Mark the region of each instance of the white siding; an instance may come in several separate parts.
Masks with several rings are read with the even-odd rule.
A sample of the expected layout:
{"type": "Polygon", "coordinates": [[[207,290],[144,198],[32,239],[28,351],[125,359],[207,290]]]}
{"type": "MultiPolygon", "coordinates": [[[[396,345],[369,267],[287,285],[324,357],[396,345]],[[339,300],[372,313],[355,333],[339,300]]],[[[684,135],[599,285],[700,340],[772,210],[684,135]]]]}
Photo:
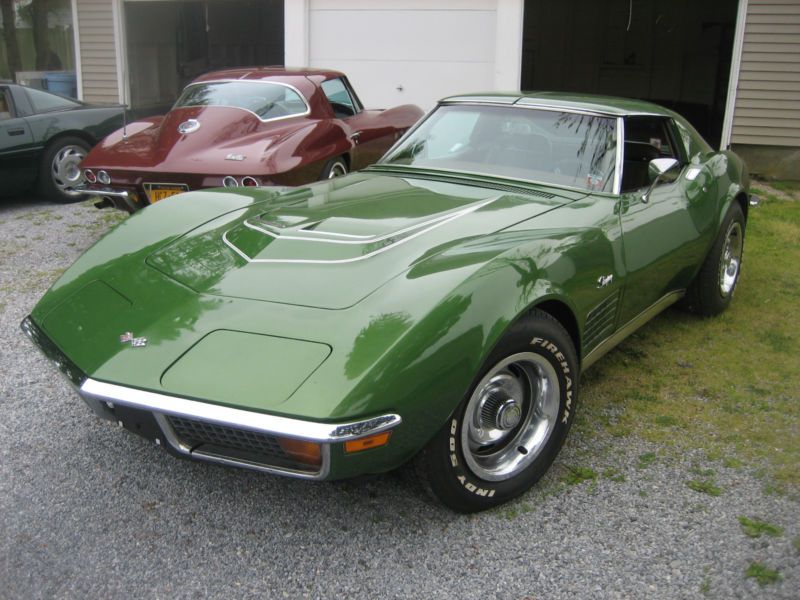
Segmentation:
{"type": "Polygon", "coordinates": [[[118,103],[119,99],[114,13],[112,4],[113,0],[77,0],[77,9],[83,93],[83,100],[90,102],[118,103]]]}
{"type": "Polygon", "coordinates": [[[800,0],[749,0],[748,5],[733,121],[732,140],[733,144],[745,144],[800,147],[800,0]]]}

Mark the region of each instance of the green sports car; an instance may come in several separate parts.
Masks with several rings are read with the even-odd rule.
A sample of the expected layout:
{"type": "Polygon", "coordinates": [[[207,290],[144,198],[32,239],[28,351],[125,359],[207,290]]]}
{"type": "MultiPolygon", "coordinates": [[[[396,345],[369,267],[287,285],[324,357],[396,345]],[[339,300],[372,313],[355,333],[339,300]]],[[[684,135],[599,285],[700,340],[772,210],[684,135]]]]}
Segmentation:
{"type": "Polygon", "coordinates": [[[390,470],[412,460],[438,499],[459,512],[487,509],[526,491],[553,463],[576,413],[580,373],[637,328],[676,301],[704,316],[719,313],[729,306],[739,277],[749,199],[747,170],[736,154],[713,151],[683,118],[656,105],[632,100],[547,94],[492,94],[449,97],[396,143],[380,162],[358,173],[298,188],[230,188],[177,195],[127,219],[86,253],[56,282],[21,326],[69,378],[92,409],[179,456],[309,479],[335,479],[390,470]]]}

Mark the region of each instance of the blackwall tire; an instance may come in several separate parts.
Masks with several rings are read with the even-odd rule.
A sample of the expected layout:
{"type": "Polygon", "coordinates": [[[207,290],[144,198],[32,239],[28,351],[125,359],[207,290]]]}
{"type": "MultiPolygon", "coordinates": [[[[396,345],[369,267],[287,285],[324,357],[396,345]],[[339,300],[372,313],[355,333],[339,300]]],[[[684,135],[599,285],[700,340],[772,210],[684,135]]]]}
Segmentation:
{"type": "Polygon", "coordinates": [[[522,494],[544,475],[560,450],[574,417],[578,393],[578,360],[570,336],[558,322],[546,313],[535,310],[509,330],[489,355],[467,395],[439,432],[417,458],[417,468],[432,492],[442,503],[459,512],[469,513],[491,508],[522,494]]]}
{"type": "Polygon", "coordinates": [[[729,208],[716,239],[699,272],[687,290],[687,294],[681,303],[684,308],[703,316],[712,316],[722,313],[730,305],[740,276],[744,246],[745,226],[745,219],[740,205],[735,201],[729,208]]]}

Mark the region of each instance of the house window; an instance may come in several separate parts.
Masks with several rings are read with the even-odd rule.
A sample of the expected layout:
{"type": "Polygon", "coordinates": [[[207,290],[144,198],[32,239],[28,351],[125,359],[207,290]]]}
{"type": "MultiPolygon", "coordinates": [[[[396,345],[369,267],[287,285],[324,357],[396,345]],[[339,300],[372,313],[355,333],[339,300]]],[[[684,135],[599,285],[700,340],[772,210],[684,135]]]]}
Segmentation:
{"type": "Polygon", "coordinates": [[[60,94],[72,96],[76,95],[75,82],[74,38],[71,0],[10,0],[0,2],[0,32],[3,46],[0,52],[0,78],[12,80],[37,88],[46,89],[60,94]]]}

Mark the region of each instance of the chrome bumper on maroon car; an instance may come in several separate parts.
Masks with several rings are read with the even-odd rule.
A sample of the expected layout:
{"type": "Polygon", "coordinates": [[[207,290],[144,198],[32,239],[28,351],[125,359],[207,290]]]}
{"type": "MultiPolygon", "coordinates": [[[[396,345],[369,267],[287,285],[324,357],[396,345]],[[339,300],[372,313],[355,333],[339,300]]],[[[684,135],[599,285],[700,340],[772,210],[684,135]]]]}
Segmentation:
{"type": "Polygon", "coordinates": [[[135,212],[139,207],[138,198],[136,194],[127,190],[108,187],[97,188],[95,187],[91,188],[85,185],[81,186],[76,186],[76,190],[101,199],[94,205],[98,208],[113,207],[131,213],[135,212]]]}

